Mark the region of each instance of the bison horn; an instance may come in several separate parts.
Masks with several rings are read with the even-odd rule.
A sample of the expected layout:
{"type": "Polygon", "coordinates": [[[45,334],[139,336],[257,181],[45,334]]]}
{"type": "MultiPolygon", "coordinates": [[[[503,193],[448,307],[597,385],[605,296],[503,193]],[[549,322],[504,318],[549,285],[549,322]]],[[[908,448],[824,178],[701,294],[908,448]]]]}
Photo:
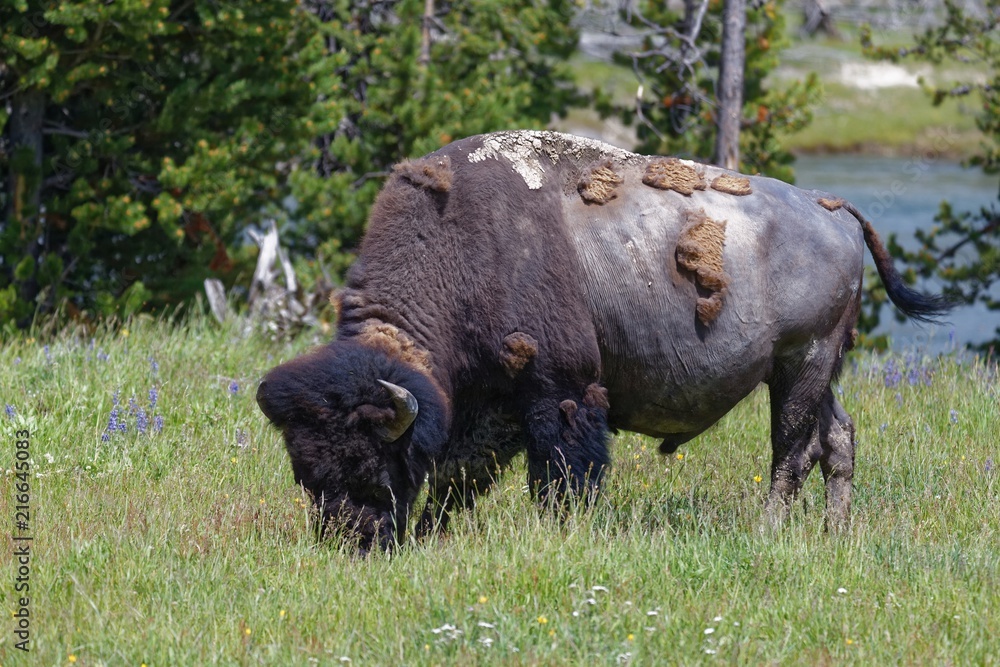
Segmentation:
{"type": "Polygon", "coordinates": [[[379,428],[379,435],[387,442],[393,442],[399,439],[414,421],[418,413],[419,407],[418,402],[411,392],[399,386],[380,379],[376,381],[386,388],[390,393],[396,412],[396,417],[379,428]]]}

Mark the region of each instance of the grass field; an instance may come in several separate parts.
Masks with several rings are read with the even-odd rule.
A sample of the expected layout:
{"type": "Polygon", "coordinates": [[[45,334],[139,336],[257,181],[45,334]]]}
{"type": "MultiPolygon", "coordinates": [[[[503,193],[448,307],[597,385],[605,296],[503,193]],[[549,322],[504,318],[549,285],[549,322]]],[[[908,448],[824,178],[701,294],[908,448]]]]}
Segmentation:
{"type": "Polygon", "coordinates": [[[622,433],[613,442],[615,462],[603,495],[591,510],[577,509],[562,523],[536,510],[525,493],[522,462],[473,515],[460,517],[449,535],[362,560],[315,541],[306,499],[294,484],[281,441],[255,407],[254,391],[263,370],[304,350],[310,341],[280,344],[199,318],[173,327],[146,319],[91,336],[12,340],[4,344],[0,387],[3,469],[15,467],[15,429],[30,429],[30,527],[26,534],[14,529],[16,477],[7,471],[0,500],[5,539],[0,602],[13,615],[19,608],[11,535],[30,534],[30,655],[14,648],[16,618],[0,622],[0,665],[63,665],[352,664],[356,665],[809,664],[997,664],[1000,660],[1000,486],[997,467],[998,381],[996,368],[970,357],[852,357],[842,380],[843,401],[858,423],[854,527],[839,538],[823,533],[821,476],[811,478],[786,530],[760,531],[769,464],[766,395],[758,391],[708,433],[665,459],[650,439],[622,433]],[[122,430],[107,431],[116,391],[122,430]]]}

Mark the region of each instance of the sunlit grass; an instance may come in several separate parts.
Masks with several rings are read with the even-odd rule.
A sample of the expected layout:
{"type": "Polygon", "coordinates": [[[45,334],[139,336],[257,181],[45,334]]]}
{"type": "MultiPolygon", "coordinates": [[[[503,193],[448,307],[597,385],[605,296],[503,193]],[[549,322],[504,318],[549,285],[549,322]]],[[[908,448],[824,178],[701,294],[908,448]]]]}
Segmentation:
{"type": "MultiPolygon", "coordinates": [[[[281,441],[254,405],[255,382],[267,368],[304,350],[311,341],[283,344],[197,319],[174,328],[147,320],[87,337],[64,336],[48,342],[14,339],[3,347],[0,400],[16,417],[0,416],[4,437],[2,468],[12,467],[14,424],[32,430],[33,479],[32,654],[13,650],[11,628],[0,622],[0,664],[119,664],[341,664],[471,664],[524,665],[741,663],[990,664],[998,661],[1000,574],[997,425],[1000,414],[996,368],[969,357],[893,357],[853,356],[838,387],[859,428],[853,528],[837,538],[823,532],[821,476],[812,476],[786,530],[760,531],[770,458],[766,392],[757,391],[715,428],[667,458],[651,439],[623,433],[613,440],[614,464],[601,499],[560,521],[535,509],[524,488],[524,465],[520,460],[472,515],[459,515],[450,533],[363,560],[315,542],[309,510],[293,480],[281,441]],[[127,429],[104,440],[115,391],[126,414],[131,396],[144,407],[154,386],[163,429],[140,434],[127,413],[127,429]]],[[[0,602],[13,611],[13,569],[4,566],[0,602]]],[[[9,526],[13,510],[8,475],[0,499],[0,515],[9,526]]]]}

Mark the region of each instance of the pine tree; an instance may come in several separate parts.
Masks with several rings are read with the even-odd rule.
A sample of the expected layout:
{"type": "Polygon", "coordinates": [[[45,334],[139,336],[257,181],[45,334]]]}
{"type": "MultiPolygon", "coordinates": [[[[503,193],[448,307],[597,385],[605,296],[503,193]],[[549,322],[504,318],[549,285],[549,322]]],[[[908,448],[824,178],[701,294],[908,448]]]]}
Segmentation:
{"type": "Polygon", "coordinates": [[[59,3],[19,0],[0,9],[0,58],[5,108],[0,114],[5,139],[0,164],[8,181],[0,239],[0,321],[24,323],[36,313],[62,307],[74,314],[83,311],[105,314],[134,312],[150,300],[163,306],[199,290],[202,277],[228,271],[241,260],[231,252],[245,224],[278,212],[283,186],[293,169],[289,156],[298,157],[337,112],[335,102],[316,103],[316,91],[329,78],[321,68],[322,40],[312,15],[291,2],[172,3],[162,0],[111,3],[67,0],[59,3]]]}
{"type": "Polygon", "coordinates": [[[391,166],[403,158],[419,156],[465,136],[502,129],[546,127],[554,114],[563,114],[570,105],[584,102],[577,92],[566,60],[576,47],[577,33],[570,27],[574,5],[562,0],[477,0],[449,2],[419,0],[346,2],[323,0],[312,6],[328,31],[328,68],[336,72],[343,109],[334,131],[320,138],[321,156],[317,170],[300,170],[294,177],[294,195],[306,211],[284,238],[292,240],[299,255],[315,253],[338,270],[345,268],[362,233],[367,212],[391,166]]]}
{"type": "Polygon", "coordinates": [[[577,98],[565,60],[576,44],[569,1],[479,0],[457,3],[416,0],[287,0],[171,3],[167,0],[138,0],[115,2],[16,0],[0,7],[0,172],[6,182],[0,208],[0,323],[25,325],[37,314],[62,309],[72,316],[122,314],[190,299],[208,275],[246,286],[255,251],[244,239],[244,230],[272,218],[282,226],[305,263],[340,274],[350,262],[373,198],[394,161],[430,151],[464,135],[511,127],[542,127],[577,98]]]}

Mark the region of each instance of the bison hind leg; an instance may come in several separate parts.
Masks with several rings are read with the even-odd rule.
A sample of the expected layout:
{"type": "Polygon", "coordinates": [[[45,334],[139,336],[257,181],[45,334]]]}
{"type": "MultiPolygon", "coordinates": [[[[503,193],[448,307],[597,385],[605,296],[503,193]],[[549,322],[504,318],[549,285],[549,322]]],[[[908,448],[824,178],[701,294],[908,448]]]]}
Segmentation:
{"type": "MultiPolygon", "coordinates": [[[[813,340],[807,349],[776,359],[768,382],[771,406],[771,433],[772,449],[771,486],[766,506],[767,520],[771,525],[779,525],[784,522],[807,477],[818,461],[827,471],[828,506],[832,496],[849,498],[851,469],[844,468],[843,456],[832,453],[830,443],[834,443],[838,451],[843,451],[840,422],[827,416],[835,413],[830,383],[839,366],[841,353],[840,341],[835,335],[823,340],[813,340]],[[837,490],[831,495],[831,487],[837,490]]],[[[839,413],[846,415],[841,407],[839,413]]],[[[853,462],[853,450],[850,455],[853,462]]]]}
{"type": "Polygon", "coordinates": [[[855,429],[851,417],[836,399],[832,391],[828,389],[821,408],[819,431],[821,450],[819,461],[825,482],[826,496],[827,528],[832,531],[837,531],[847,528],[850,519],[851,501],[855,452],[855,429]]]}

